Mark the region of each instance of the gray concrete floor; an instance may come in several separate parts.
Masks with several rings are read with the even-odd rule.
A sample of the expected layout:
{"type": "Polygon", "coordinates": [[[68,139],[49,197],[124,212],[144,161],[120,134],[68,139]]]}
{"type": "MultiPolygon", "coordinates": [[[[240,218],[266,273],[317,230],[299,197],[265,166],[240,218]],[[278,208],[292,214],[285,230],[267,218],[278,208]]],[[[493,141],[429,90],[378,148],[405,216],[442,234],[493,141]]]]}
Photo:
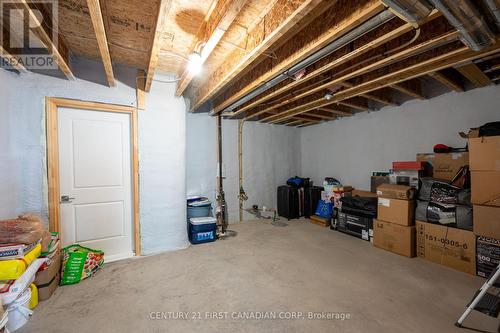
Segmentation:
{"type": "MultiPolygon", "coordinates": [[[[454,323],[475,290],[483,283],[483,279],[415,258],[410,259],[375,248],[369,243],[350,236],[311,224],[305,220],[292,220],[287,227],[271,226],[268,221],[247,222],[230,226],[239,233],[235,238],[194,246],[184,250],[108,264],[95,276],[76,285],[60,287],[51,299],[40,304],[31,320],[20,332],[244,332],[467,332],[454,327],[454,323]],[[349,313],[350,319],[307,319],[308,313],[349,313]],[[264,312],[279,317],[274,320],[239,319],[239,312],[246,312],[250,315],[264,312]],[[227,319],[214,319],[206,312],[227,312],[227,319]],[[168,318],[169,313],[188,312],[188,319],[168,318]],[[291,316],[292,311],[303,315],[301,319],[278,319],[291,316]]],[[[475,313],[465,325],[491,332],[497,331],[498,320],[475,313]]]]}

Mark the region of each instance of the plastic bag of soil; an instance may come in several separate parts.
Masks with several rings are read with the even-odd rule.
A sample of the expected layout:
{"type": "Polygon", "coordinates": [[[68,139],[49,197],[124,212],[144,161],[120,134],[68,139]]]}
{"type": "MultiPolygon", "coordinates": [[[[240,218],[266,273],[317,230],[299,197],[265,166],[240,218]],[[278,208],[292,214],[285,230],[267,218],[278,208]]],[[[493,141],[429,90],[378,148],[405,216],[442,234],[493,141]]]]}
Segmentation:
{"type": "Polygon", "coordinates": [[[456,186],[452,185],[448,182],[431,178],[424,178],[421,180],[422,184],[418,196],[418,200],[428,201],[445,204],[452,204],[471,205],[471,194],[470,189],[462,189],[456,186]]]}
{"type": "Polygon", "coordinates": [[[27,244],[31,244],[36,242],[43,238],[44,238],[45,232],[41,218],[39,216],[32,214],[24,214],[15,219],[5,220],[0,220],[0,243],[27,244]]]}
{"type": "Polygon", "coordinates": [[[70,246],[63,248],[63,261],[62,276],[60,284],[63,285],[69,285],[78,283],[82,280],[94,275],[102,266],[104,262],[104,251],[96,250],[77,245],[70,245],[70,246]]]}

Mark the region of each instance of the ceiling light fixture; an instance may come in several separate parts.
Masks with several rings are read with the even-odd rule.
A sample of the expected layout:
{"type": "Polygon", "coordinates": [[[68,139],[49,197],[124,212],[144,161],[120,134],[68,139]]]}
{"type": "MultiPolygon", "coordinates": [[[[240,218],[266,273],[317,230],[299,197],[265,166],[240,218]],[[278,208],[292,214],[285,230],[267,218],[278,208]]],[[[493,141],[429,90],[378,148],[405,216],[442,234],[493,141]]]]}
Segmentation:
{"type": "Polygon", "coordinates": [[[198,75],[201,72],[203,63],[202,60],[200,53],[196,52],[191,53],[188,58],[189,59],[188,66],[189,73],[194,76],[198,75]]]}
{"type": "Polygon", "coordinates": [[[324,96],[325,99],[327,100],[331,100],[333,98],[333,94],[331,92],[327,92],[324,96]]]}

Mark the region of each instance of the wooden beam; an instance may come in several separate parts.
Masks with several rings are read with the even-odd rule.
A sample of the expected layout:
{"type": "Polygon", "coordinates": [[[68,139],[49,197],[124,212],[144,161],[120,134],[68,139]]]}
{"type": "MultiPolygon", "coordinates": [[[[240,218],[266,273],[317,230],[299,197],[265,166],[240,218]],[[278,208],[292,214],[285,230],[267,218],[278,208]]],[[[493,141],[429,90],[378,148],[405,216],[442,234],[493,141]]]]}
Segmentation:
{"type": "Polygon", "coordinates": [[[394,101],[390,98],[389,98],[382,94],[376,92],[372,92],[369,94],[364,94],[359,96],[364,98],[369,99],[384,105],[391,106],[398,106],[399,104],[394,101]]]}
{"type": "Polygon", "coordinates": [[[319,110],[313,110],[306,113],[304,114],[313,116],[326,120],[333,120],[338,118],[330,113],[322,111],[318,109],[319,110]]]}
{"type": "Polygon", "coordinates": [[[136,84],[136,105],[138,110],[145,110],[145,101],[146,95],[145,88],[146,74],[143,70],[139,70],[137,71],[136,84]]]}
{"type": "MultiPolygon", "coordinates": [[[[277,40],[291,29],[294,29],[297,22],[318,6],[332,6],[338,0],[324,1],[312,0],[288,1],[288,5],[284,0],[278,2],[270,13],[270,19],[277,28],[262,39],[262,29],[258,25],[249,35],[250,40],[256,38],[262,41],[252,50],[247,55],[238,50],[228,57],[229,61],[222,64],[211,77],[207,78],[198,90],[191,95],[194,109],[198,108],[205,102],[216,94],[247,66],[271,47],[277,40]],[[292,13],[283,9],[296,8],[292,13]],[[282,22],[279,26],[275,22],[282,22]]],[[[384,6],[378,1],[372,0],[361,11],[357,11],[344,21],[330,28],[326,27],[326,32],[312,42],[308,41],[303,48],[278,64],[274,64],[271,70],[267,71],[239,93],[232,96],[217,108],[223,108],[235,101],[262,82],[273,77],[285,69],[292,66],[345,33],[383,10],[384,6]]]]}
{"type": "Polygon", "coordinates": [[[290,119],[293,120],[287,123],[286,122],[286,126],[295,126],[304,122],[301,120],[296,120],[290,119]]]}
{"type": "Polygon", "coordinates": [[[369,107],[358,102],[348,101],[340,101],[342,102],[338,102],[338,104],[342,105],[355,109],[365,111],[374,111],[374,110],[369,108],[369,107]]]}
{"type": "MultiPolygon", "coordinates": [[[[253,108],[262,103],[286,92],[339,66],[343,64],[391,41],[398,38],[414,29],[413,25],[408,23],[401,26],[364,45],[359,47],[352,51],[330,62],[308,74],[300,80],[294,81],[277,90],[264,94],[253,102],[241,108],[233,114],[237,115],[253,108]]],[[[431,21],[440,16],[439,12],[435,11],[426,19],[426,22],[431,21]]],[[[231,97],[231,100],[215,108],[216,111],[220,111],[231,102],[235,99],[231,97]]],[[[387,103],[380,100],[377,101],[388,105],[396,105],[393,103],[387,103]]],[[[238,94],[238,96],[249,92],[247,88],[246,90],[238,94]]],[[[368,98],[374,99],[372,95],[368,98]]]]}
{"type": "Polygon", "coordinates": [[[110,53],[101,10],[99,0],[87,0],[87,3],[98,45],[105,71],[108,83],[110,87],[114,87],[116,85],[113,71],[110,53]]]}
{"type": "Polygon", "coordinates": [[[484,87],[493,84],[487,75],[483,73],[477,65],[473,63],[471,63],[455,68],[465,77],[476,87],[484,87]]]}
{"type": "Polygon", "coordinates": [[[353,116],[353,113],[350,111],[339,110],[338,108],[334,109],[330,108],[332,107],[331,105],[328,107],[321,107],[317,109],[323,111],[328,112],[334,114],[338,116],[344,117],[348,117],[353,116]]]}
{"type": "MultiPolygon", "coordinates": [[[[364,67],[328,81],[293,97],[285,101],[271,107],[269,109],[280,107],[293,101],[299,100],[307,96],[327,89],[333,85],[348,85],[347,81],[351,79],[379,69],[397,62],[425,52],[437,47],[438,46],[446,44],[456,40],[459,36],[458,32],[454,31],[430,40],[428,40],[397,53],[370,64],[364,67]]],[[[264,111],[258,111],[261,113],[264,111]]]]}
{"type": "Polygon", "coordinates": [[[399,91],[404,94],[421,100],[425,100],[427,98],[422,94],[421,82],[416,80],[411,80],[413,81],[408,81],[399,83],[391,86],[391,88],[392,88],[399,91]]]}
{"type": "Polygon", "coordinates": [[[30,29],[40,40],[43,45],[47,48],[48,52],[52,57],[66,77],[70,80],[75,80],[74,75],[69,65],[69,51],[63,40],[60,37],[57,41],[53,41],[50,33],[46,25],[43,21],[31,7],[27,0],[19,0],[18,2],[24,10],[28,13],[30,21],[30,29]]]}
{"type": "Polygon", "coordinates": [[[306,127],[318,124],[321,122],[313,121],[309,121],[311,122],[307,122],[299,125],[296,127],[301,128],[306,127]]]}
{"type": "Polygon", "coordinates": [[[484,69],[484,73],[489,73],[494,72],[498,70],[500,70],[500,64],[496,64],[490,67],[485,70],[484,69]]]}
{"type": "Polygon", "coordinates": [[[464,90],[462,83],[457,78],[450,74],[443,71],[439,71],[441,72],[432,72],[428,75],[440,83],[455,91],[459,92],[463,92],[464,90]]]}
{"type": "Polygon", "coordinates": [[[12,68],[22,73],[26,73],[27,71],[23,64],[19,63],[17,58],[9,53],[1,44],[0,46],[0,57],[4,58],[12,68]]]}
{"type": "Polygon", "coordinates": [[[159,52],[161,48],[161,36],[164,30],[165,25],[167,16],[172,2],[172,0],[160,0],[157,17],[155,25],[154,34],[149,54],[149,59],[146,74],[145,92],[149,92],[150,91],[155,71],[157,67],[158,61],[159,52]]]}
{"type": "MultiPolygon", "coordinates": [[[[204,63],[220,41],[247,1],[248,0],[218,0],[215,7],[208,19],[209,20],[204,21],[197,34],[195,39],[196,41],[188,53],[190,54],[194,52],[198,43],[203,43],[204,45],[201,51],[201,62],[204,63]]],[[[181,96],[184,91],[194,77],[193,73],[190,73],[186,65],[177,86],[176,95],[181,96]]]]}
{"type": "Polygon", "coordinates": [[[298,107],[277,114],[262,121],[274,122],[289,118],[316,108],[321,108],[328,105],[366,93],[426,75],[430,73],[461,64],[486,56],[500,52],[500,43],[497,42],[494,46],[487,49],[481,52],[475,52],[466,47],[461,47],[426,60],[385,75],[357,85],[352,88],[344,90],[338,93],[330,100],[319,99],[298,107]]]}

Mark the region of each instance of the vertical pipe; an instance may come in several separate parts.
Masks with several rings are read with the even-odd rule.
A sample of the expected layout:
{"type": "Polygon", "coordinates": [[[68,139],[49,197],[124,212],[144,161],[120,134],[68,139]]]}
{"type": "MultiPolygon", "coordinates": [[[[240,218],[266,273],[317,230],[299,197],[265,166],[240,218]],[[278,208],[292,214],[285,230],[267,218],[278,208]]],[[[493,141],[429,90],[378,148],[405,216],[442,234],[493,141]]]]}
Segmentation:
{"type": "Polygon", "coordinates": [[[223,187],[223,168],[222,145],[222,118],[220,114],[216,117],[217,135],[217,159],[218,165],[217,188],[217,211],[216,215],[217,219],[217,223],[221,228],[222,235],[224,235],[226,231],[227,227],[227,214],[225,198],[223,187]]]}
{"type": "MultiPolygon", "coordinates": [[[[245,120],[241,119],[238,122],[238,149],[239,171],[239,190],[240,192],[243,187],[243,131],[244,121],[245,120]]],[[[242,222],[243,220],[243,203],[244,199],[241,193],[240,193],[239,198],[239,221],[242,222]]]]}

